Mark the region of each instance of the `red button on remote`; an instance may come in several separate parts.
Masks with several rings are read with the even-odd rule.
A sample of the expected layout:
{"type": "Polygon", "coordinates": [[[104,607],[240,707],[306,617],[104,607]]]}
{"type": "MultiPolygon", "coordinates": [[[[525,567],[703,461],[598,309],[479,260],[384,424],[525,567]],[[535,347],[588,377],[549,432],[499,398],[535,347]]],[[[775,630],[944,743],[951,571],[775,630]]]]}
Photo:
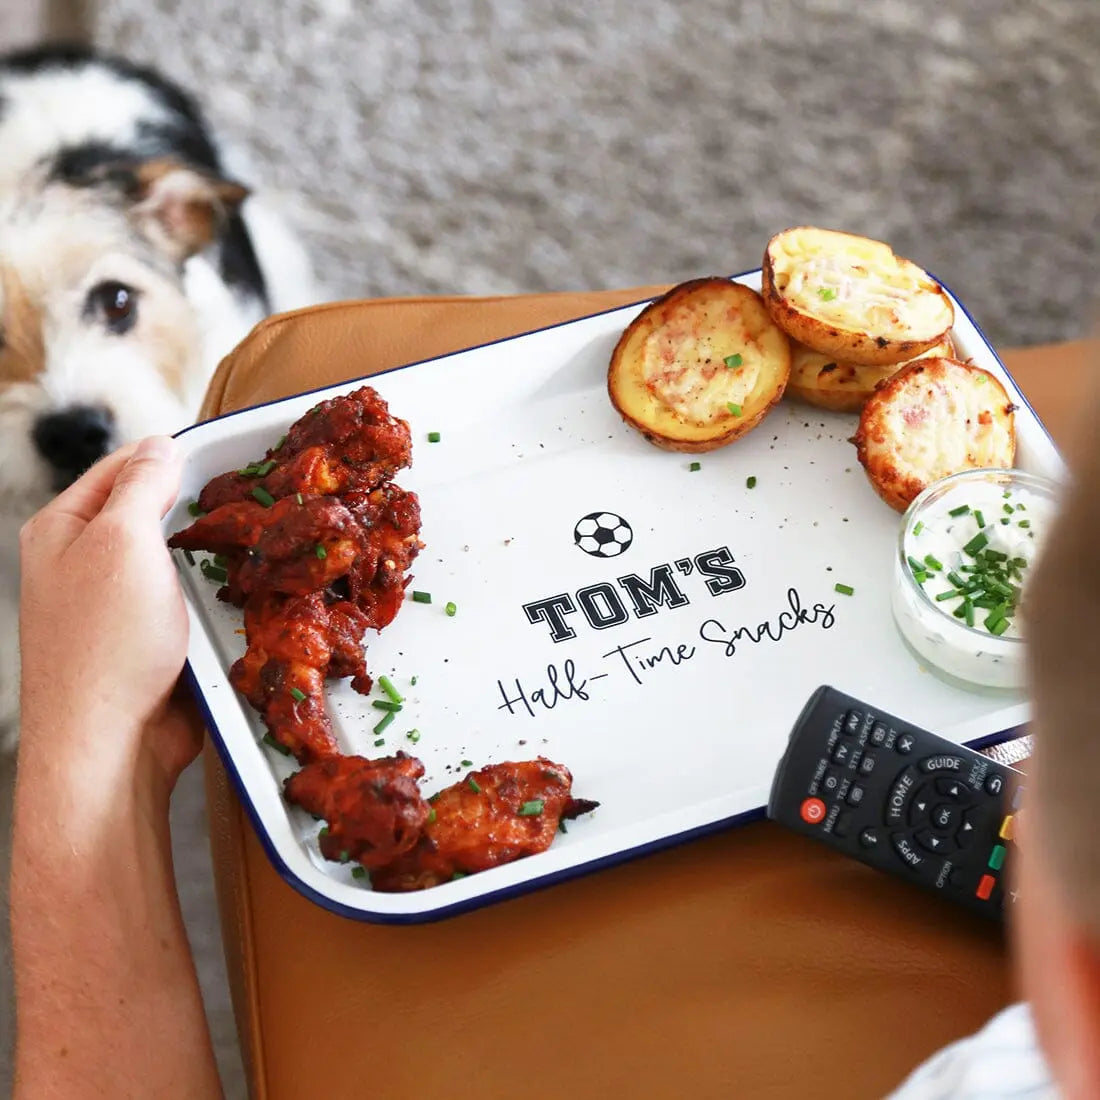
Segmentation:
{"type": "Polygon", "coordinates": [[[976,896],[982,900],[988,900],[996,883],[995,876],[984,874],[980,880],[976,892],[976,896]]]}
{"type": "Polygon", "coordinates": [[[826,805],[820,798],[811,797],[804,800],[800,809],[800,814],[803,820],[809,824],[816,824],[822,821],[826,815],[826,805]]]}

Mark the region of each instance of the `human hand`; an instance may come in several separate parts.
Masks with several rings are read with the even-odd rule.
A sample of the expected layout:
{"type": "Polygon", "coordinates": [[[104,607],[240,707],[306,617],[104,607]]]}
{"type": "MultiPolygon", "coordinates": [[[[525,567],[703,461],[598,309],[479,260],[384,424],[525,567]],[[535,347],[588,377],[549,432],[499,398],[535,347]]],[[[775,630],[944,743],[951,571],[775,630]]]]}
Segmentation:
{"type": "Polygon", "coordinates": [[[173,701],[173,692],[186,656],[188,623],[180,586],[159,523],[178,493],[180,462],[173,440],[155,436],[107,456],[32,518],[21,531],[22,740],[25,751],[44,741],[49,756],[66,756],[95,768],[149,766],[166,793],[197,752],[202,728],[173,701]]]}

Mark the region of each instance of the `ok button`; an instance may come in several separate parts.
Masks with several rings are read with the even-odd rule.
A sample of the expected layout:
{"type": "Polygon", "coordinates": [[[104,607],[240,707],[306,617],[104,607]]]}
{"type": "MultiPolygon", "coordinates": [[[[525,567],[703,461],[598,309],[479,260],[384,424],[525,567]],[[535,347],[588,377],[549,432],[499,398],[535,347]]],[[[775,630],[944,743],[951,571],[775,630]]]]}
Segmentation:
{"type": "Polygon", "coordinates": [[[959,820],[959,808],[948,804],[941,803],[936,805],[930,815],[933,826],[938,830],[943,831],[953,830],[957,825],[959,820]]]}

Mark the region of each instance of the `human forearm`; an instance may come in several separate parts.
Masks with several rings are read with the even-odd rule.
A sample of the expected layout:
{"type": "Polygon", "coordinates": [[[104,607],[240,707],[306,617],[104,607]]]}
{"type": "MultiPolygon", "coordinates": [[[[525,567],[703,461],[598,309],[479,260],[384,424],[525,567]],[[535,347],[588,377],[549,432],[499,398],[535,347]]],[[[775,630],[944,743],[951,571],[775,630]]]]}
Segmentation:
{"type": "Polygon", "coordinates": [[[65,762],[72,759],[48,733],[25,729],[16,795],[11,902],[17,999],[16,1098],[84,1097],[88,1095],[210,1097],[221,1095],[201,1001],[175,891],[168,834],[167,790],[139,771],[145,766],[77,769],[65,762]]]}

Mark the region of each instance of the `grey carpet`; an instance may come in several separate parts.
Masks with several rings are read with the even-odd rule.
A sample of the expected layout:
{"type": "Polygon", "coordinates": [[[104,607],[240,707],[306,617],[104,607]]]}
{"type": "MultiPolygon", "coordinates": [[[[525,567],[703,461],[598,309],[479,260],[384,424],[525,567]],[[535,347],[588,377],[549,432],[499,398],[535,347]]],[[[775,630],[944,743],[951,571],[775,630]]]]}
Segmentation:
{"type": "MultiPolygon", "coordinates": [[[[248,4],[209,0],[104,0],[94,7],[97,41],[152,62],[197,91],[213,120],[250,156],[255,180],[280,198],[310,245],[322,278],[338,296],[499,292],[620,286],[756,267],[766,238],[778,228],[807,221],[882,237],[950,283],[997,344],[1053,341],[1081,334],[1097,297],[1100,152],[1100,5],[1094,0],[864,0],[693,0],[686,2],[539,0],[285,0],[248,4]]],[[[241,1095],[202,830],[201,789],[196,776],[182,790],[176,813],[178,872],[230,1096],[241,1095]]]]}

